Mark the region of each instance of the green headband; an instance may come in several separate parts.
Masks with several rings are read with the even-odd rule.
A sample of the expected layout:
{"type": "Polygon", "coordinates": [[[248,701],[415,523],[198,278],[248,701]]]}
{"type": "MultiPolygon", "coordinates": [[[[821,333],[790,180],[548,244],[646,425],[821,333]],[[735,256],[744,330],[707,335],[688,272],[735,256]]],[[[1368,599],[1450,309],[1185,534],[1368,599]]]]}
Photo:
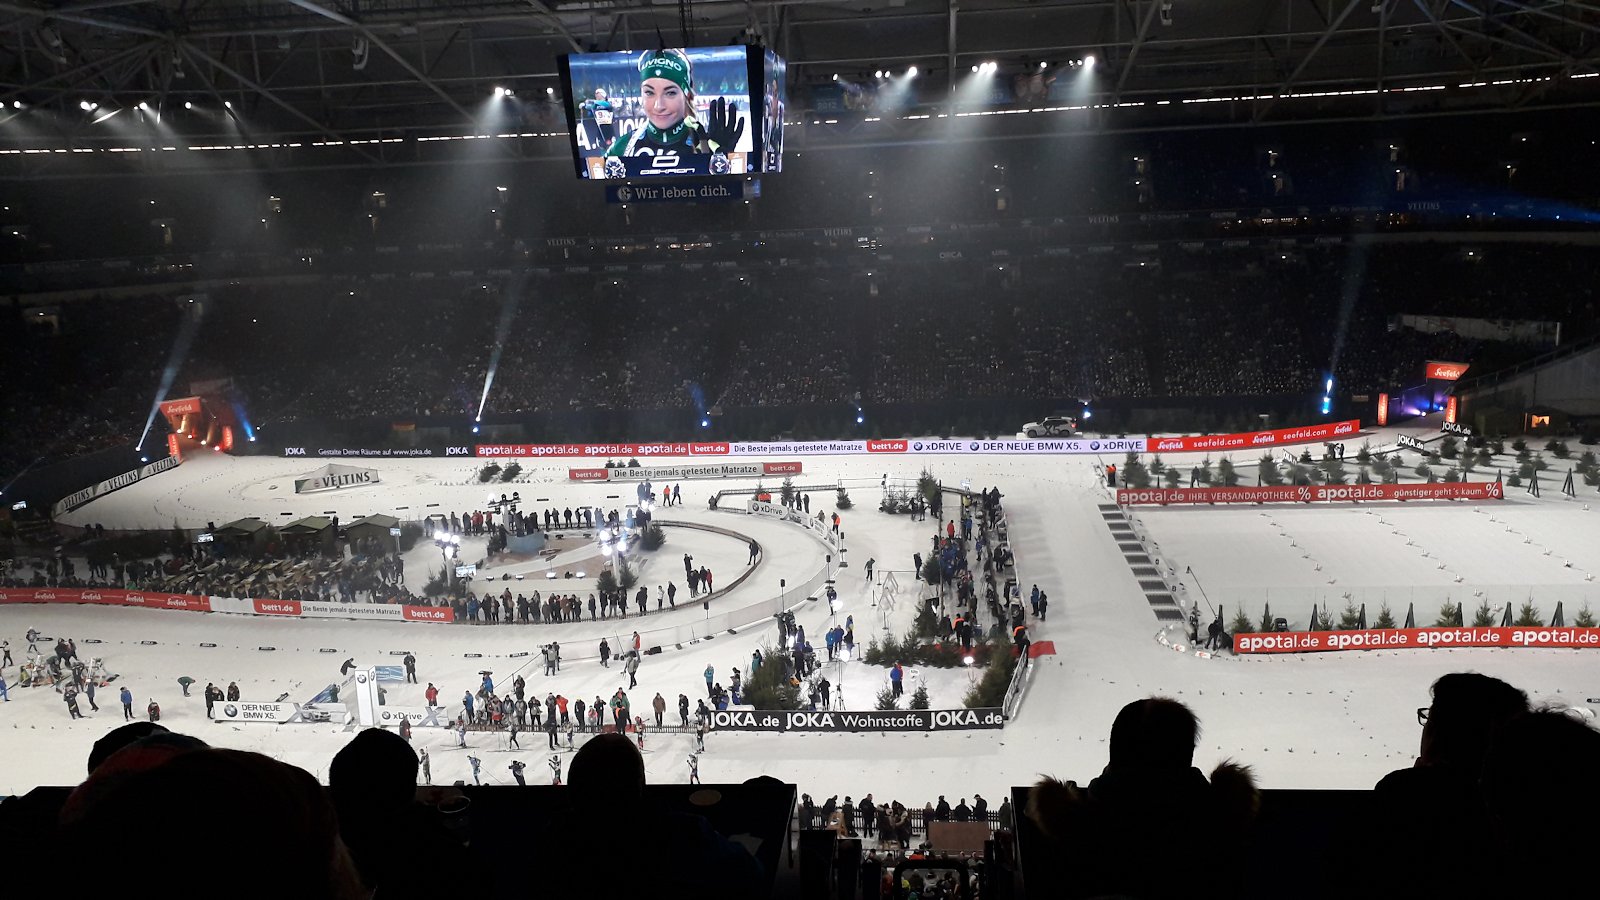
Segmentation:
{"type": "Polygon", "coordinates": [[[686,58],[680,55],[664,52],[646,55],[639,64],[641,81],[652,78],[661,78],[671,81],[687,92],[690,88],[690,74],[686,58]]]}

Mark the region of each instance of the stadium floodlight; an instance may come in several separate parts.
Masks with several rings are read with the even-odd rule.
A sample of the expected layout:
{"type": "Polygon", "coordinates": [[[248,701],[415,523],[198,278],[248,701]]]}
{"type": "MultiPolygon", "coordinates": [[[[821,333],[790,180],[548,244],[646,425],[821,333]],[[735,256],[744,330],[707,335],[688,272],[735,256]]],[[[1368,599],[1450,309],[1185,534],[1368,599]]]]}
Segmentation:
{"type": "Polygon", "coordinates": [[[1086,68],[1093,68],[1096,63],[1096,58],[1092,55],[1088,55],[1084,58],[1083,63],[1086,68]]]}
{"type": "Polygon", "coordinates": [[[19,109],[19,110],[23,108],[23,102],[20,100],[14,100],[12,105],[14,109],[19,109]]]}
{"type": "Polygon", "coordinates": [[[979,70],[979,65],[972,65],[970,68],[971,73],[977,73],[979,70]]]}
{"type": "Polygon", "coordinates": [[[1048,67],[1048,62],[1044,61],[1039,61],[1038,68],[1042,70],[1048,67]]]}
{"type": "Polygon", "coordinates": [[[840,79],[838,73],[833,73],[831,80],[836,82],[840,79]]]}
{"type": "Polygon", "coordinates": [[[881,79],[884,75],[883,70],[879,69],[875,70],[874,77],[881,79]]]}
{"type": "Polygon", "coordinates": [[[913,65],[908,68],[907,73],[907,78],[915,78],[918,74],[918,66],[913,65]]]}
{"type": "Polygon", "coordinates": [[[500,86],[494,86],[493,92],[495,97],[501,97],[505,95],[505,89],[500,86]]]}
{"type": "Polygon", "coordinates": [[[86,100],[81,100],[79,104],[81,110],[86,111],[90,111],[93,107],[90,101],[86,100]]]}
{"type": "Polygon", "coordinates": [[[187,110],[193,110],[193,105],[192,101],[186,101],[183,107],[187,110]]]}
{"type": "Polygon", "coordinates": [[[224,102],[224,107],[230,110],[234,107],[230,100],[224,102]]]}

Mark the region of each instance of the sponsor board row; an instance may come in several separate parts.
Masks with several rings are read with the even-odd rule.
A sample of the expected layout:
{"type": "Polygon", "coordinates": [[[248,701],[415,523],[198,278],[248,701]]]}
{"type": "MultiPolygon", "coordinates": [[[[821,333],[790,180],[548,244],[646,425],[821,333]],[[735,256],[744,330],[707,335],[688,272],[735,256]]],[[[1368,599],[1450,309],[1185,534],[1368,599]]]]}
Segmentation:
{"type": "Polygon", "coordinates": [[[1234,652],[1241,654],[1286,653],[1384,649],[1421,649],[1467,647],[1513,648],[1536,647],[1578,649],[1600,649],[1600,628],[1519,626],[1500,627],[1430,628],[1241,634],[1234,636],[1234,652]]]}
{"type": "Polygon", "coordinates": [[[667,481],[800,474],[803,470],[803,463],[796,461],[776,463],[714,463],[699,465],[659,466],[637,466],[622,468],[573,468],[568,470],[569,480],[577,482],[618,482],[667,481]]]}
{"type": "Polygon", "coordinates": [[[1503,486],[1498,481],[1468,483],[1273,486],[1241,487],[1119,489],[1116,493],[1117,504],[1142,505],[1241,503],[1297,503],[1430,500],[1499,500],[1504,498],[1503,486]]]}
{"type": "Polygon", "coordinates": [[[1226,450],[1256,447],[1319,442],[1357,434],[1359,430],[1359,419],[1303,427],[1218,435],[1149,438],[1148,447],[1151,452],[1172,452],[1226,450]]]}
{"type": "Polygon", "coordinates": [[[480,444],[475,447],[475,455],[480,457],[557,458],[679,457],[686,456],[745,456],[890,454],[1080,454],[1145,452],[1147,444],[1146,438],[1120,438],[984,440],[973,439],[953,440],[903,438],[837,441],[789,442],[693,442],[589,444],[480,444]]]}
{"type": "Polygon", "coordinates": [[[995,729],[1003,729],[1005,720],[1002,710],[998,707],[951,710],[840,711],[829,712],[740,710],[718,711],[712,714],[713,730],[781,733],[793,731],[814,732],[916,732],[995,729]]]}
{"type": "Polygon", "coordinates": [[[330,618],[430,622],[453,622],[453,609],[446,607],[355,603],[345,604],[266,599],[248,599],[110,589],[52,588],[0,588],[0,604],[29,603],[62,603],[95,604],[299,618],[330,618]]]}
{"type": "Polygon", "coordinates": [[[831,530],[824,519],[807,515],[796,509],[751,498],[748,505],[748,513],[789,521],[811,530],[814,536],[836,550],[840,546],[841,538],[839,534],[831,530]]]}

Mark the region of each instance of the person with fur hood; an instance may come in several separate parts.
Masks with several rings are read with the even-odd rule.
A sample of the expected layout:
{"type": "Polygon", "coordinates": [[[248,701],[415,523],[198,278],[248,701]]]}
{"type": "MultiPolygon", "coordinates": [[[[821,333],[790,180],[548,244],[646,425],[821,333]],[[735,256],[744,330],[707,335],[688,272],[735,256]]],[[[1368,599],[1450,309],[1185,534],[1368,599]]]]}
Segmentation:
{"type": "Polygon", "coordinates": [[[1093,897],[1107,895],[1138,898],[1220,896],[1238,888],[1228,880],[1174,878],[1172,871],[1149,865],[1149,841],[1160,833],[1206,834],[1209,847],[1239,846],[1247,834],[1259,808],[1260,797],[1249,768],[1225,759],[1208,777],[1192,764],[1199,731],[1198,720],[1187,706],[1171,698],[1153,697],[1127,704],[1116,717],[1110,734],[1110,761],[1100,776],[1085,785],[1045,777],[1030,790],[1026,815],[1061,852],[1057,858],[1071,861],[1054,886],[1063,897],[1093,897]]]}

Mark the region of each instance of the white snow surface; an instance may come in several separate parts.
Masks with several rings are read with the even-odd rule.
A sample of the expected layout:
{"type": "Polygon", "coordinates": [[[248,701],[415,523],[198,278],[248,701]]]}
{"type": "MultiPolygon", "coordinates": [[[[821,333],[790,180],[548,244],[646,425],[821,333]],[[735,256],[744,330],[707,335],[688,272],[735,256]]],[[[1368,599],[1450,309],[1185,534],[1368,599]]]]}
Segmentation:
{"type": "MultiPolygon", "coordinates": [[[[1600,694],[1600,657],[1592,650],[1465,649],[1348,652],[1210,659],[1170,647],[1097,508],[1112,501],[1099,476],[1112,457],[939,456],[895,459],[875,456],[807,457],[797,486],[845,483],[856,506],[843,514],[850,565],[836,575],[845,613],[854,614],[858,640],[908,628],[913,611],[912,553],[925,548],[936,524],[878,513],[881,479],[913,482],[921,465],[948,483],[1001,489],[1024,594],[1035,582],[1052,596],[1048,621],[1029,623],[1034,641],[1054,641],[1056,655],[1040,657],[1017,715],[1003,730],[917,734],[711,734],[699,766],[707,783],[774,775],[817,797],[872,794],[918,806],[942,793],[952,801],[982,792],[994,807],[1010,786],[1033,782],[1041,772],[1086,781],[1105,766],[1110,723],[1124,703],[1163,694],[1190,704],[1203,724],[1195,764],[1207,769],[1228,757],[1253,766],[1261,787],[1363,789],[1414,760],[1420,732],[1414,710],[1428,704],[1428,684],[1449,671],[1474,670],[1506,679],[1537,699],[1581,707],[1600,694]],[[900,601],[889,614],[874,606],[860,567],[870,556],[880,572],[899,570],[900,601]]],[[[11,688],[11,703],[0,704],[0,793],[79,782],[92,741],[122,723],[116,690],[131,685],[136,712],[157,698],[165,725],[221,746],[260,751],[325,777],[329,761],[354,733],[335,725],[223,725],[204,719],[204,683],[238,681],[245,700],[304,699],[337,678],[339,661],[392,665],[391,649],[416,652],[421,680],[439,685],[442,701],[456,704],[486,667],[502,685],[520,671],[534,696],[609,697],[627,678],[592,658],[598,635],[703,621],[698,602],[650,616],[614,624],[464,626],[272,619],[175,611],[74,606],[0,605],[0,630],[20,662],[27,628],[77,638],[82,656],[103,655],[119,679],[96,695],[102,711],[73,722],[53,690],[11,688]],[[561,640],[567,662],[548,679],[531,659],[507,656],[561,640]],[[198,679],[190,698],[180,697],[179,675],[198,679]]],[[[1500,607],[1532,597],[1546,619],[1562,599],[1569,624],[1583,602],[1600,605],[1600,523],[1600,495],[1567,499],[1548,480],[1542,500],[1511,488],[1506,501],[1305,506],[1137,508],[1130,515],[1153,558],[1182,585],[1179,597],[1259,614],[1262,602],[1303,629],[1313,603],[1366,602],[1369,622],[1386,601],[1399,621],[1413,602],[1418,625],[1431,624],[1445,598],[1500,607]]],[[[64,518],[116,527],[198,526],[253,515],[272,522],[335,510],[344,522],[377,511],[414,518],[431,503],[459,511],[481,505],[487,491],[471,479],[476,465],[458,460],[362,460],[383,474],[380,486],[296,498],[291,479],[315,467],[313,460],[200,456],[166,473],[103,498],[64,518]]],[[[820,566],[821,545],[793,526],[705,508],[709,493],[753,481],[682,481],[685,503],[660,518],[706,522],[755,535],[767,549],[762,571],[711,609],[778,603],[777,578],[795,583],[820,566]]],[[[661,691],[673,721],[678,693],[702,697],[707,663],[725,685],[731,666],[747,672],[751,650],[776,638],[775,626],[763,625],[645,658],[631,697],[636,715],[661,691]]],[[[517,487],[530,506],[621,505],[633,486],[567,483],[567,461],[532,460],[517,487]]],[[[685,781],[692,736],[647,735],[647,777],[654,782],[685,781]]],[[[540,734],[528,734],[523,751],[500,750],[500,738],[474,732],[468,742],[484,759],[486,781],[511,782],[506,766],[517,757],[534,766],[544,752],[540,734]]],[[[826,669],[852,709],[870,708],[887,670],[851,660],[826,669]]],[[[435,784],[471,777],[467,761],[446,731],[418,728],[413,742],[430,747],[435,784]]],[[[959,708],[973,672],[923,669],[935,708],[959,708]]],[[[743,552],[695,540],[724,584],[744,564],[743,552]]],[[[669,542],[643,570],[646,584],[679,573],[684,548],[669,542]]],[[[821,603],[802,603],[796,614],[820,654],[829,614],[821,603]]],[[[408,582],[418,585],[438,552],[426,541],[407,557],[408,582]]],[[[390,705],[421,706],[423,686],[389,685],[390,705]]],[[[834,511],[832,490],[812,493],[813,510],[834,511]]],[[[1366,437],[1376,447],[1394,443],[1391,429],[1366,437]]],[[[1187,469],[1202,454],[1163,454],[1187,469]]]]}

